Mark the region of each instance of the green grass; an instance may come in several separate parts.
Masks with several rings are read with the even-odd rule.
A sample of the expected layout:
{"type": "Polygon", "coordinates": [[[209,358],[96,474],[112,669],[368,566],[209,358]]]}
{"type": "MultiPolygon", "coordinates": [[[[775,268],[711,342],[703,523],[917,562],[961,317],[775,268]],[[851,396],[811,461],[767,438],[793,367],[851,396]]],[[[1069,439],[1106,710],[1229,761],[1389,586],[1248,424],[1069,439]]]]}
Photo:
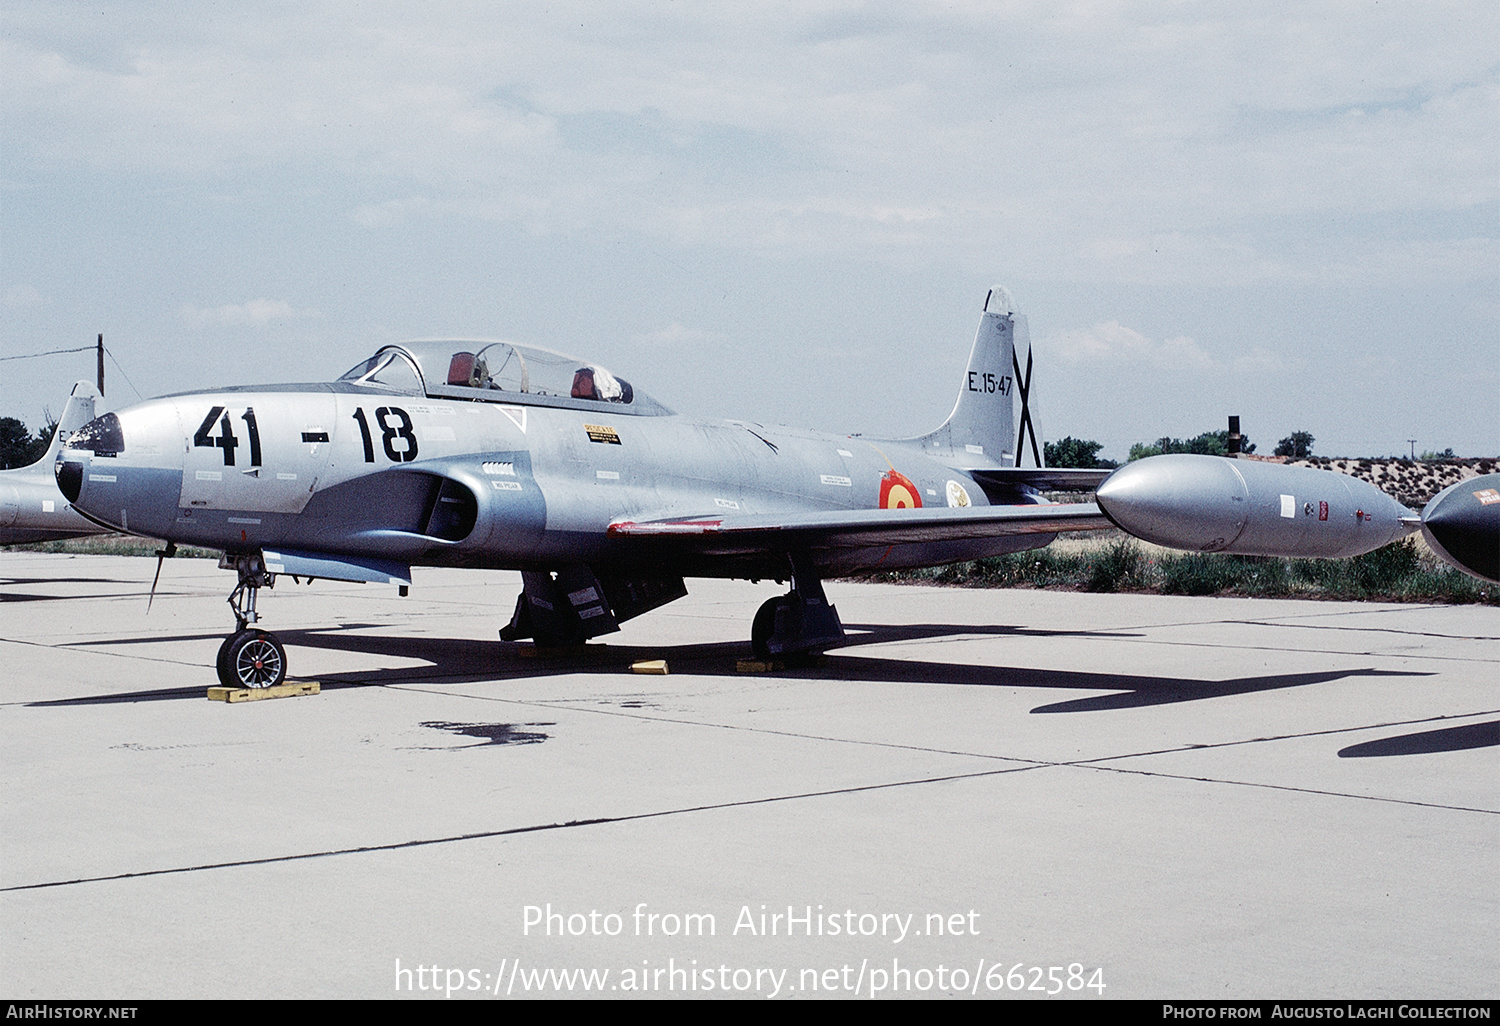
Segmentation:
{"type": "Polygon", "coordinates": [[[927,583],[974,587],[1028,587],[1087,591],[1240,596],[1500,604],[1500,587],[1463,574],[1438,561],[1409,538],[1351,559],[1324,560],[1147,551],[1129,539],[1071,547],[1072,551],[1035,550],[924,570],[884,572],[863,579],[899,583],[927,583]]]}
{"type": "MultiPolygon", "coordinates": [[[[148,539],[116,534],[104,534],[58,541],[40,542],[21,545],[0,546],[0,551],[104,555],[155,556],[162,543],[148,539]]],[[[176,558],[206,558],[217,559],[220,554],[217,550],[182,545],[176,552],[176,558]]]]}

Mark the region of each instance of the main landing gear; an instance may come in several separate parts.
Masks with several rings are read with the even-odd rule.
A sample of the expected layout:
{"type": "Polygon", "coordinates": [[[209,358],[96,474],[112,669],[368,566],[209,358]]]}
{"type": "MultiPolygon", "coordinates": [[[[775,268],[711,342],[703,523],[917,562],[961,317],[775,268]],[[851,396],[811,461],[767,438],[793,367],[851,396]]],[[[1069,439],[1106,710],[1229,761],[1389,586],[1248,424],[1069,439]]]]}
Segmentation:
{"type": "Polygon", "coordinates": [[[219,563],[222,568],[234,568],[238,574],[238,582],[228,599],[236,619],[236,631],[221,644],[216,661],[217,675],[223,686],[237,688],[265,688],[282,684],[286,675],[286,657],[284,647],[273,634],[250,626],[257,621],[256,600],[259,587],[274,587],[275,575],[266,571],[260,553],[246,555],[224,556],[219,563]]]}
{"type": "Polygon", "coordinates": [[[790,559],[792,570],[792,588],[787,594],[767,600],[757,612],[752,624],[752,650],[757,659],[769,661],[775,658],[798,660],[816,656],[845,637],[835,606],[829,605],[812,563],[806,554],[791,554],[790,559]]]}

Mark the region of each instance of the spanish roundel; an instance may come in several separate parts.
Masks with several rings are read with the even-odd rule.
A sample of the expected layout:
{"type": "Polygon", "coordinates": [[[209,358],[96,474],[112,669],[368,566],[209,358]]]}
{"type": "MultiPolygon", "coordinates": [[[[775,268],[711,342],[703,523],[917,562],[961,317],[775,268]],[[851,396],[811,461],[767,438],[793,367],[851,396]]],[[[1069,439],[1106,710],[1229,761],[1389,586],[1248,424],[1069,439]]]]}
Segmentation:
{"type": "Polygon", "coordinates": [[[911,480],[893,469],[882,476],[880,489],[879,504],[881,509],[922,508],[922,502],[918,488],[911,480]]]}

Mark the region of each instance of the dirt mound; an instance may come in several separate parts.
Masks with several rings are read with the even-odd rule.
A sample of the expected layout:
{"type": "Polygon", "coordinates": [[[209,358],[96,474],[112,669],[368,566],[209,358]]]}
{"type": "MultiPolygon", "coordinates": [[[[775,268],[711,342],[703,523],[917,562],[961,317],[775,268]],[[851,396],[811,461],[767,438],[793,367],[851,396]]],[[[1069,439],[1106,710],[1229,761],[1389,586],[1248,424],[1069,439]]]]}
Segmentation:
{"type": "Polygon", "coordinates": [[[1303,460],[1287,461],[1293,464],[1337,471],[1372,483],[1409,507],[1419,509],[1442,489],[1465,479],[1500,471],[1500,458],[1422,460],[1400,459],[1335,459],[1314,457],[1303,460]]]}

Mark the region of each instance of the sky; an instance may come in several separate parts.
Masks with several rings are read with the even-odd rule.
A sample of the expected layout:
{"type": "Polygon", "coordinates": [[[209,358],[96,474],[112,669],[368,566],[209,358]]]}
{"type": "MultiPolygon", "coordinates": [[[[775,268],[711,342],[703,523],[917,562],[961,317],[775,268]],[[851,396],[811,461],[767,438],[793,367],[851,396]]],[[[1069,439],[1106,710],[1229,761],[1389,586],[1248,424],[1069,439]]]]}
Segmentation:
{"type": "MultiPolygon", "coordinates": [[[[507,338],[589,356],[680,413],[896,437],[930,431],[952,408],[987,288],[1002,283],[1028,318],[1036,356],[1032,396],[1043,438],[1092,438],[1117,460],[1136,442],[1222,429],[1231,413],[1263,453],[1296,429],[1311,432],[1319,455],[1500,454],[1500,7],[1491,0],[1244,2],[841,2],[281,2],[97,4],[0,0],[0,358],[92,344],[101,331],[110,352],[103,410],[150,396],[234,384],[332,379],[388,341],[434,336],[507,338]]],[[[0,412],[39,428],[77,380],[94,378],[92,352],[0,361],[0,412]]]]}

